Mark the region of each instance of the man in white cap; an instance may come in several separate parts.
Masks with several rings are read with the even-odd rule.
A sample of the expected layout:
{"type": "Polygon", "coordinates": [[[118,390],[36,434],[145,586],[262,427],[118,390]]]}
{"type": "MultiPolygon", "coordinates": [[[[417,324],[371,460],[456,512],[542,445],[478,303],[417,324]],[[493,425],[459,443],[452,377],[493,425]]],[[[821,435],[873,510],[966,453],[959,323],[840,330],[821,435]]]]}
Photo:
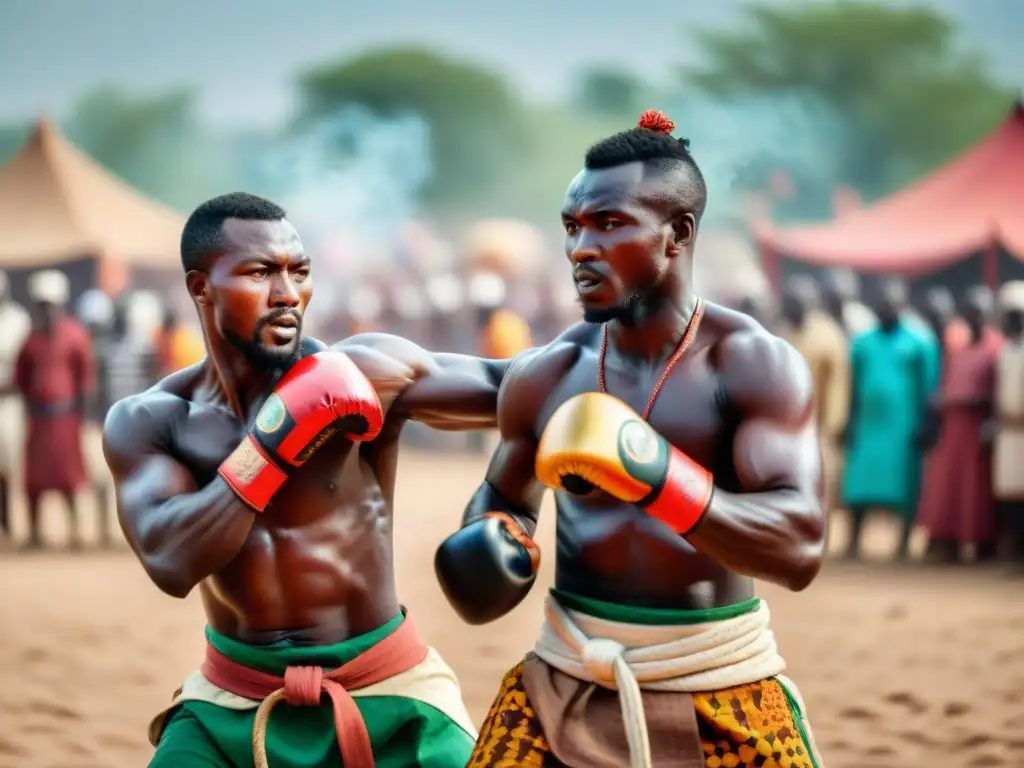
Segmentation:
{"type": "Polygon", "coordinates": [[[29,531],[28,548],[41,548],[43,544],[39,518],[39,502],[44,491],[55,490],[64,497],[70,514],[70,546],[78,549],[81,545],[76,493],[88,485],[88,476],[83,458],[81,429],[84,410],[94,387],[94,361],[88,332],[80,322],[63,312],[69,297],[69,283],[65,275],[57,270],[46,270],[31,275],[27,289],[36,309],[35,323],[18,357],[16,365],[16,384],[23,397],[28,418],[27,438],[25,444],[25,484],[29,513],[29,531]]]}
{"type": "Polygon", "coordinates": [[[0,432],[0,537],[10,537],[9,515],[12,504],[12,488],[18,477],[24,429],[23,409],[14,384],[14,369],[17,356],[31,328],[31,319],[25,308],[11,299],[7,275],[0,271],[0,328],[4,329],[0,337],[0,422],[6,426],[0,432]]]}
{"type": "Polygon", "coordinates": [[[993,483],[1002,531],[1010,539],[1009,556],[1024,567],[1024,475],[1019,471],[1024,455],[1024,282],[1014,281],[1003,285],[999,294],[999,304],[1001,324],[1006,340],[997,360],[995,382],[995,417],[986,430],[988,436],[994,437],[993,456],[994,473],[993,483]]]}

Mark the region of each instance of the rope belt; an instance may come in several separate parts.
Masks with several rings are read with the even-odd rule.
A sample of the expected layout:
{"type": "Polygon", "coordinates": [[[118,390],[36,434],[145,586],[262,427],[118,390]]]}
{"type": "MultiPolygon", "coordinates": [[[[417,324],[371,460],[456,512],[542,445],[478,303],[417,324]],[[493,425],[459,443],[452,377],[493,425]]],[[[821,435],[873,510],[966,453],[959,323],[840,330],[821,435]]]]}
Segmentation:
{"type": "Polygon", "coordinates": [[[770,629],[770,618],[767,606],[762,601],[756,611],[734,618],[697,625],[674,627],[646,627],[596,619],[564,608],[550,595],[545,604],[545,622],[535,649],[536,655],[547,664],[572,677],[618,691],[631,759],[630,768],[651,768],[651,753],[641,689],[690,693],[722,689],[753,682],[780,674],[785,667],[770,629]]]}

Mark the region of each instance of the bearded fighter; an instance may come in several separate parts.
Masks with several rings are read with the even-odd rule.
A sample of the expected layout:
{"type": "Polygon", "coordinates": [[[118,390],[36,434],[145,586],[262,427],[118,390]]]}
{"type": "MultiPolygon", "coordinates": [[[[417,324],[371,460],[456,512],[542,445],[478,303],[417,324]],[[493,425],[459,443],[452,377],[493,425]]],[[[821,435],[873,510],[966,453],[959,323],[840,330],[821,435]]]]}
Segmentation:
{"type": "Polygon", "coordinates": [[[392,510],[399,436],[403,423],[412,418],[441,429],[477,429],[494,425],[497,393],[506,363],[424,351],[407,340],[379,334],[358,336],[329,348],[302,335],[302,319],[312,294],[311,262],[282,208],[260,198],[238,192],[202,203],[186,222],[180,245],[186,283],[198,311],[207,345],[206,359],[113,406],[105,423],[104,448],[116,485],[119,519],[128,541],[152,581],[165,593],[182,599],[198,586],[208,622],[206,659],[176,693],[171,706],[154,720],[149,734],[157,751],[150,765],[160,768],[378,766],[465,766],[476,735],[451,669],[422,642],[396,596],[392,543],[392,510]]]}
{"type": "Polygon", "coordinates": [[[482,485],[466,509],[462,528],[441,544],[434,563],[445,593],[459,614],[472,625],[490,622],[518,605],[533,584],[540,553],[532,539],[544,487],[554,489],[558,519],[555,587],[545,601],[545,621],[534,651],[508,673],[482,728],[469,766],[569,766],[573,768],[737,766],[820,767],[797,689],[782,674],[785,666],[772,636],[767,605],[755,595],[755,578],[800,591],[812,582],[822,564],[826,526],[811,373],[798,351],[745,316],[705,301],[693,293],[693,247],[706,200],[706,185],[685,140],[672,138],[673,123],[660,113],[647,112],[635,128],[605,139],[588,150],[584,168],[569,186],[562,212],[566,245],[585,319],[550,344],[516,357],[500,388],[498,412],[500,442],[482,485]]]}

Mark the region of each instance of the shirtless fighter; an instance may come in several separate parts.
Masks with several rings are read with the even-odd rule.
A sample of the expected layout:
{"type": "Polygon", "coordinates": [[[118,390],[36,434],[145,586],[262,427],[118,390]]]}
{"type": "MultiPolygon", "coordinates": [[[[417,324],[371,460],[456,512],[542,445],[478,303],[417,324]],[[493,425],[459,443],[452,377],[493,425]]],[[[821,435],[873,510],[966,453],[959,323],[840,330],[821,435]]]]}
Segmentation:
{"type": "Polygon", "coordinates": [[[705,182],[684,141],[672,137],[673,124],[663,114],[649,111],[635,128],[606,139],[589,149],[583,171],[570,184],[561,216],[584,319],[546,347],[517,356],[500,389],[498,415],[501,440],[483,484],[468,506],[462,528],[441,544],[434,563],[447,596],[464,620],[476,624],[493,620],[515,606],[532,586],[538,554],[532,539],[543,488],[554,488],[558,516],[556,586],[546,600],[544,625],[535,650],[507,674],[478,739],[470,766],[571,766],[575,768],[736,766],[819,767],[796,689],[785,678],[764,602],[755,597],[754,578],[801,590],[811,583],[822,563],[825,531],[821,473],[810,372],[797,351],[746,316],[703,301],[692,292],[693,246],[706,198],[705,182]]]}
{"type": "Polygon", "coordinates": [[[330,348],[302,336],[302,317],[313,293],[309,259],[282,208],[260,198],[238,192],[202,203],[187,221],[180,244],[186,282],[201,319],[208,351],[206,359],[113,406],[105,423],[105,454],[116,484],[119,518],[125,535],[150,578],[167,594],[184,599],[198,584],[208,622],[206,659],[150,728],[156,751],[151,766],[174,768],[253,767],[294,768],[416,766],[463,768],[476,738],[453,674],[435,652],[422,644],[397,599],[392,558],[392,507],[400,429],[411,418],[444,429],[475,429],[494,425],[497,392],[506,363],[424,351],[405,339],[378,334],[353,337],[330,348]]]}

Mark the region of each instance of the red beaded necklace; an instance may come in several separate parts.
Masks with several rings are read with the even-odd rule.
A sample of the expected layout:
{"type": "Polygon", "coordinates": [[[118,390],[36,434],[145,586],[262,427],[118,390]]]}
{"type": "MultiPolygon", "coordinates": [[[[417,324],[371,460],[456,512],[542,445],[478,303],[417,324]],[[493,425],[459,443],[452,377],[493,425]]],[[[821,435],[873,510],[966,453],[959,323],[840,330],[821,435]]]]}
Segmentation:
{"type": "MultiPolygon", "coordinates": [[[[642,414],[642,420],[647,421],[657,398],[670,373],[694,341],[704,310],[704,302],[698,296],[693,313],[679,344],[670,359],[650,395],[642,414]]],[[[602,330],[602,339],[598,363],[598,377],[599,389],[601,393],[607,393],[605,370],[605,364],[609,335],[607,323],[602,330]]]]}

